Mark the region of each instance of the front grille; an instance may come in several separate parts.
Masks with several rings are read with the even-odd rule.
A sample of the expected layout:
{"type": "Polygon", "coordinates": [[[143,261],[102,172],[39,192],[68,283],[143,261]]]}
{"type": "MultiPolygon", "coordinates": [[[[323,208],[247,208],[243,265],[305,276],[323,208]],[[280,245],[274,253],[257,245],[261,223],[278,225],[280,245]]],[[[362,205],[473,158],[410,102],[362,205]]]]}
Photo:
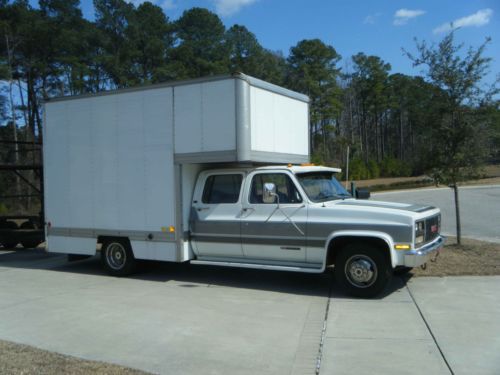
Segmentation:
{"type": "Polygon", "coordinates": [[[436,238],[438,237],[440,230],[440,214],[433,216],[425,219],[424,232],[424,243],[426,243],[430,242],[436,238]]]}

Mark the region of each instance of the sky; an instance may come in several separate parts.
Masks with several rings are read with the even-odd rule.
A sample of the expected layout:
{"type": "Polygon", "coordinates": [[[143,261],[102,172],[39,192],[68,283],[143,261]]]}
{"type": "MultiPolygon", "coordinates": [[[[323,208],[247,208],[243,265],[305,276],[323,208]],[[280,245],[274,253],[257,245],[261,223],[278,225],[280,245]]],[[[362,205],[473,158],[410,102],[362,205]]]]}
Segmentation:
{"type": "MultiPolygon", "coordinates": [[[[299,40],[317,38],[334,47],[343,58],[339,65],[343,68],[348,68],[351,56],[359,52],[363,52],[368,55],[376,55],[392,65],[392,74],[397,72],[412,75],[421,74],[422,68],[413,68],[411,62],[402,52],[402,47],[412,53],[416,51],[414,39],[425,40],[430,43],[438,43],[452,27],[457,28],[455,39],[466,47],[471,46],[477,47],[483,43],[488,36],[493,39],[487,48],[485,55],[494,58],[491,67],[491,71],[486,80],[492,82],[500,70],[500,0],[320,0],[149,0],[162,8],[171,21],[179,18],[185,10],[194,7],[205,7],[219,15],[227,28],[235,24],[243,25],[254,33],[262,46],[273,51],[281,51],[286,57],[291,49],[299,40]]],[[[92,20],[94,16],[92,0],[80,0],[84,17],[92,20]]],[[[144,0],[126,0],[138,6],[144,0]]],[[[31,0],[32,5],[36,5],[39,1],[31,0]]]]}

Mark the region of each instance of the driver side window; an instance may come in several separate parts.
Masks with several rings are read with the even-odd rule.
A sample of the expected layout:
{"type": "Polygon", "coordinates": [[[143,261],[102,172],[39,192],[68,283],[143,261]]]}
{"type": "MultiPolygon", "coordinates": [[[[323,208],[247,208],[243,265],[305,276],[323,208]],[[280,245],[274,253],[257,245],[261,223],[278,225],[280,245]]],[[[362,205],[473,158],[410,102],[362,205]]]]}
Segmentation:
{"type": "Polygon", "coordinates": [[[263,200],[264,183],[274,183],[276,186],[276,192],[279,198],[279,204],[302,203],[302,198],[289,176],[283,173],[262,173],[254,176],[252,180],[250,193],[249,202],[253,204],[266,204],[263,200]]]}

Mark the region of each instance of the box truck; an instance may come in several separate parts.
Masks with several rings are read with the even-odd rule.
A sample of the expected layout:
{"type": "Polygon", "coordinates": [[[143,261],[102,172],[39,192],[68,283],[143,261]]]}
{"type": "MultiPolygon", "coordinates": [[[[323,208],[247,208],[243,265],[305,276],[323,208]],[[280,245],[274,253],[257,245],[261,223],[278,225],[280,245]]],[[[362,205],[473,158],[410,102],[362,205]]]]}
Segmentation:
{"type": "Polygon", "coordinates": [[[45,103],[44,153],[45,219],[48,252],[94,256],[99,243],[102,263],[111,275],[126,275],[133,271],[138,259],[289,271],[320,273],[333,266],[336,279],[349,293],[360,296],[374,296],[383,289],[395,269],[407,270],[422,264],[443,245],[444,239],[440,234],[440,210],[433,207],[366,201],[353,198],[334,177],[340,169],[309,165],[309,101],[307,96],[242,74],[236,74],[112,91],[97,94],[53,99],[45,103]]]}

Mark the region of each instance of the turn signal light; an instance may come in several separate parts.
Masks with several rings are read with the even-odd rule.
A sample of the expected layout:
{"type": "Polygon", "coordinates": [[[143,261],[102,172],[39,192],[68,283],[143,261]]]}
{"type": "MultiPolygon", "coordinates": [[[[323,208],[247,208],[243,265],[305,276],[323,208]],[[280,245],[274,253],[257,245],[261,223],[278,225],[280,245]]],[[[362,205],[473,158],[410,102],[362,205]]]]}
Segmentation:
{"type": "Polygon", "coordinates": [[[408,250],[410,249],[410,245],[406,244],[397,244],[393,247],[397,250],[408,250]]]}

